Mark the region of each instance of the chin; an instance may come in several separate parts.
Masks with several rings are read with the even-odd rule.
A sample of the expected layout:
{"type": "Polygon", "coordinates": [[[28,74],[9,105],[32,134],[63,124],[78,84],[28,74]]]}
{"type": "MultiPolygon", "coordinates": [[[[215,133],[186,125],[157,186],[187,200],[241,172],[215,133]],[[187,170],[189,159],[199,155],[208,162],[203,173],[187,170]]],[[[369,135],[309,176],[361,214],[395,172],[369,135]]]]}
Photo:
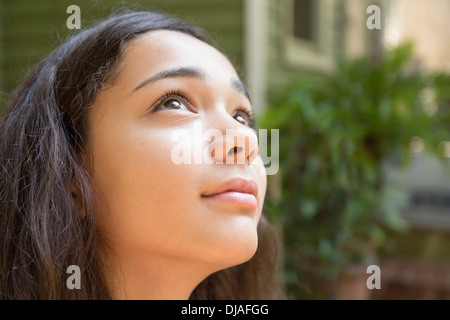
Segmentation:
{"type": "Polygon", "coordinates": [[[258,246],[258,237],[256,229],[254,229],[245,233],[234,233],[234,237],[224,244],[219,248],[213,249],[218,254],[216,262],[218,263],[220,269],[224,269],[244,263],[251,259],[255,254],[258,246]]]}

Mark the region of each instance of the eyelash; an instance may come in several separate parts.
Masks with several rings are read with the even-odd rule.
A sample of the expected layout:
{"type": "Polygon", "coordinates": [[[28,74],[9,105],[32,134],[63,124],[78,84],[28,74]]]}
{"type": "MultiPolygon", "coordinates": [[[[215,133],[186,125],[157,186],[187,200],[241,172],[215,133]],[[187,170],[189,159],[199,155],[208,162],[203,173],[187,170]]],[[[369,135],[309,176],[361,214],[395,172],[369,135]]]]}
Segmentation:
{"type": "Polygon", "coordinates": [[[183,92],[176,90],[171,90],[166,93],[153,104],[150,108],[151,112],[157,112],[156,107],[157,108],[167,101],[174,98],[180,99],[182,102],[186,104],[188,108],[193,110],[193,112],[195,108],[192,105],[187,98],[184,97],[186,96],[183,92]]]}
{"type": "MultiPolygon", "coordinates": [[[[158,112],[157,108],[167,101],[174,98],[181,100],[190,110],[195,112],[196,110],[186,97],[186,96],[182,91],[176,90],[171,90],[166,93],[153,104],[150,108],[150,112],[158,112]]],[[[241,113],[245,116],[247,121],[250,128],[255,129],[255,119],[253,111],[245,108],[239,108],[232,113],[241,113]]]]}
{"type": "Polygon", "coordinates": [[[240,108],[236,110],[235,109],[234,113],[243,113],[246,117],[248,122],[248,126],[253,129],[255,130],[256,128],[255,122],[255,118],[254,114],[251,110],[243,109],[245,108],[240,108]]]}

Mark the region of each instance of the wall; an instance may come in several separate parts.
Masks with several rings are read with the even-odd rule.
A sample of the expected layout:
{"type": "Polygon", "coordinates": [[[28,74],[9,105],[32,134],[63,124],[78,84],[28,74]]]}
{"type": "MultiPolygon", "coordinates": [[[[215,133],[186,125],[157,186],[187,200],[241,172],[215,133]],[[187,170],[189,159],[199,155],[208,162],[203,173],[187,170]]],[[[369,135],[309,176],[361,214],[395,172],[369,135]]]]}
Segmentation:
{"type": "Polygon", "coordinates": [[[446,0],[431,0],[427,1],[417,0],[395,0],[390,3],[390,14],[392,18],[387,26],[386,41],[388,45],[395,45],[407,41],[413,41],[416,45],[416,58],[427,68],[433,70],[443,70],[450,71],[450,32],[450,21],[448,17],[450,13],[450,1],[446,0]]]}

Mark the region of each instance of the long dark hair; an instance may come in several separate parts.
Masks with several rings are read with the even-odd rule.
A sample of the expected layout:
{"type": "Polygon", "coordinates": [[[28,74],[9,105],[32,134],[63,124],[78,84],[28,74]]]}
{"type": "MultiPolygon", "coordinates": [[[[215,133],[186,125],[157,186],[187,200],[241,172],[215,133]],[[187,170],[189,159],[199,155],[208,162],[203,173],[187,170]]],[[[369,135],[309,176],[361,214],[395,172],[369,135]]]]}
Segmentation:
{"type": "MultiPolygon", "coordinates": [[[[0,123],[0,299],[109,299],[113,297],[107,282],[104,256],[99,249],[100,240],[93,216],[95,201],[83,151],[88,148],[89,134],[87,123],[87,114],[97,94],[114,78],[121,53],[129,41],[148,31],[162,29],[182,32],[207,42],[204,32],[184,21],[158,13],[141,11],[116,14],[97,25],[68,37],[66,41],[39,63],[15,92],[0,123]],[[69,276],[66,272],[69,265],[78,265],[81,270],[82,290],[69,290],[65,284],[69,276]]],[[[277,271],[279,257],[277,240],[267,219],[263,217],[258,227],[259,243],[257,252],[253,258],[244,264],[217,272],[203,281],[192,293],[191,298],[208,299],[269,299],[282,297],[277,271]]]]}

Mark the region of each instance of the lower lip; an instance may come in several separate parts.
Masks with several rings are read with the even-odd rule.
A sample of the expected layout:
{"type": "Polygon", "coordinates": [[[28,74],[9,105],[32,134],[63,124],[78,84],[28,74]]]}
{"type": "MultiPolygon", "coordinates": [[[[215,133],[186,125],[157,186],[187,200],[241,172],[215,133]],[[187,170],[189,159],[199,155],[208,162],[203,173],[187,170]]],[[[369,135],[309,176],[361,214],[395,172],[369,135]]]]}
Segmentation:
{"type": "Polygon", "coordinates": [[[234,203],[235,204],[247,206],[255,208],[257,208],[258,205],[256,197],[252,194],[238,192],[228,191],[230,192],[225,192],[208,196],[205,197],[205,198],[217,200],[234,203]]]}

